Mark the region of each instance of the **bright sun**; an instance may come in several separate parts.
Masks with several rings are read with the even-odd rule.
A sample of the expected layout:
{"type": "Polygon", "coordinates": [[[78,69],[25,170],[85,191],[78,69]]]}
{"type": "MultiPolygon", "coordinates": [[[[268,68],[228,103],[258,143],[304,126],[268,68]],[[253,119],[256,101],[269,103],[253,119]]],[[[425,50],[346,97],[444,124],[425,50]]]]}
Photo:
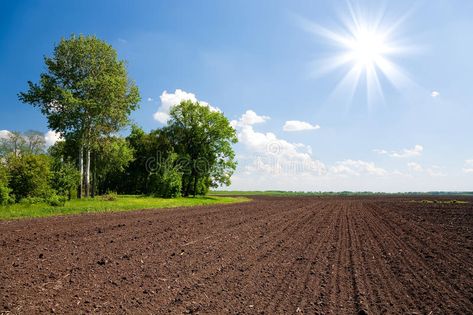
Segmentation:
{"type": "Polygon", "coordinates": [[[360,31],[350,42],[347,46],[350,55],[354,62],[359,66],[366,68],[375,66],[383,57],[383,54],[388,51],[387,47],[382,36],[373,32],[368,31],[360,31]]]}
{"type": "Polygon", "coordinates": [[[367,11],[360,8],[354,9],[350,2],[348,2],[348,14],[343,17],[338,30],[329,29],[302,18],[303,27],[318,37],[322,36],[334,44],[337,49],[331,53],[329,58],[314,62],[314,74],[323,74],[342,67],[348,70],[335,88],[334,93],[345,96],[351,101],[362,77],[366,79],[366,90],[368,105],[384,100],[381,77],[385,79],[400,91],[408,84],[413,83],[401,68],[391,60],[392,56],[409,52],[413,47],[408,47],[393,39],[395,34],[405,17],[387,23],[385,12],[380,11],[378,15],[367,17],[367,11]]]}

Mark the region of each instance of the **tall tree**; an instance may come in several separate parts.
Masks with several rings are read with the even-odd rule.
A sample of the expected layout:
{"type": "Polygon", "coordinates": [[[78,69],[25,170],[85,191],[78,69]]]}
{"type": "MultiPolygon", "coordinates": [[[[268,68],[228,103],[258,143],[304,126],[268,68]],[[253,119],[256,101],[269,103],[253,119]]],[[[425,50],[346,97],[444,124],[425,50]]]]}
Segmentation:
{"type": "Polygon", "coordinates": [[[24,152],[27,148],[25,137],[18,131],[9,132],[5,137],[0,138],[0,156],[4,157],[10,154],[14,154],[12,155],[17,156],[21,153],[19,152],[24,152]]]}
{"type": "Polygon", "coordinates": [[[140,99],[138,88],[128,77],[125,61],[119,60],[116,52],[111,45],[93,36],[73,35],[67,39],[63,38],[55,48],[52,56],[44,58],[46,72],[41,74],[39,83],[28,82],[29,87],[28,91],[19,93],[19,99],[23,102],[39,107],[48,120],[49,128],[61,134],[64,139],[75,139],[79,149],[79,170],[81,174],[81,182],[80,197],[84,189],[85,196],[89,196],[90,188],[90,153],[97,145],[100,140],[121,129],[127,124],[129,114],[138,107],[140,99]]]}
{"type": "Polygon", "coordinates": [[[26,143],[27,151],[32,154],[38,154],[45,153],[45,145],[46,143],[44,135],[40,132],[32,130],[28,130],[24,135],[25,141],[26,143]]]}
{"type": "Polygon", "coordinates": [[[28,154],[40,154],[45,153],[45,140],[44,135],[40,132],[31,130],[24,133],[18,132],[16,131],[8,132],[6,136],[0,138],[0,156],[5,156],[9,154],[16,156],[28,154]]]}
{"type": "Polygon", "coordinates": [[[208,106],[202,105],[197,102],[184,101],[171,109],[168,125],[165,129],[173,143],[176,152],[180,155],[179,164],[183,173],[182,194],[186,196],[204,193],[211,187],[230,184],[230,178],[236,167],[235,156],[232,146],[237,140],[235,129],[230,124],[227,118],[220,112],[211,110],[208,106]]]}

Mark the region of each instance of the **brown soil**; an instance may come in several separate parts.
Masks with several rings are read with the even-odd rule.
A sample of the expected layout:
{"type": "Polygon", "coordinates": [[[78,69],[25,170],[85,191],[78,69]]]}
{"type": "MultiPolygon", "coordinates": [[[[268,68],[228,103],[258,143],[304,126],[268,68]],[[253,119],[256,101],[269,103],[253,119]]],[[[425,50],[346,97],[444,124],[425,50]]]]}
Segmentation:
{"type": "Polygon", "coordinates": [[[473,200],[466,204],[414,203],[405,198],[376,198],[256,197],[253,202],[241,204],[108,214],[84,215],[0,222],[0,312],[28,314],[49,312],[64,313],[128,313],[132,314],[165,313],[332,314],[473,314],[473,200]]]}

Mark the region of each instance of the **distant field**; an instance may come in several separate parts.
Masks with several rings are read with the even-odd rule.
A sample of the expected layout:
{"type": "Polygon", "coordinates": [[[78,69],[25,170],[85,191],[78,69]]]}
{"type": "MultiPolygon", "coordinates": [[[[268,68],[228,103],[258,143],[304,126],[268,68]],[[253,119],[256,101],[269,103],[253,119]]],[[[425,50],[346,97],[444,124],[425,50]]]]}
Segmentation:
{"type": "Polygon", "coordinates": [[[93,212],[124,211],[163,208],[183,207],[242,202],[249,201],[249,199],[244,197],[236,197],[208,196],[192,198],[182,198],[167,199],[142,196],[119,196],[114,200],[108,200],[98,197],[94,199],[77,199],[66,202],[65,206],[56,207],[45,204],[34,204],[30,205],[20,204],[16,204],[9,206],[0,206],[0,220],[4,220],[21,218],[42,217],[93,212]]]}
{"type": "Polygon", "coordinates": [[[345,191],[337,192],[314,192],[292,191],[280,191],[276,190],[260,191],[225,191],[221,190],[219,191],[212,191],[209,195],[216,196],[383,196],[387,195],[406,196],[473,196],[473,192],[442,192],[444,191],[436,192],[437,191],[429,192],[417,192],[399,193],[367,192],[362,191],[362,192],[345,191]]]}

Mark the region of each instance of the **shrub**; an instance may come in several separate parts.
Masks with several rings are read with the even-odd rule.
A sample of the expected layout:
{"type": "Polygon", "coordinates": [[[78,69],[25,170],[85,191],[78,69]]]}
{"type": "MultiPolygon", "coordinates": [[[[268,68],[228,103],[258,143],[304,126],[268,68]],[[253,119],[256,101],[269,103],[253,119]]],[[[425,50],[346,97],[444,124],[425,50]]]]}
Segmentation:
{"type": "Polygon", "coordinates": [[[107,194],[100,196],[100,199],[104,201],[113,201],[117,200],[118,196],[116,192],[108,192],[107,194]]]}
{"type": "Polygon", "coordinates": [[[51,171],[50,170],[50,158],[45,155],[24,155],[26,156],[13,157],[8,160],[9,176],[9,186],[16,197],[17,201],[27,197],[49,198],[52,194],[53,190],[50,186],[51,171]]]}
{"type": "Polygon", "coordinates": [[[181,196],[182,180],[182,176],[176,169],[171,168],[163,171],[162,174],[152,174],[150,177],[150,186],[152,194],[157,197],[168,198],[173,198],[181,196]]]}
{"type": "Polygon", "coordinates": [[[7,168],[0,162],[0,205],[5,205],[10,203],[11,201],[11,195],[10,197],[11,190],[8,186],[8,178],[9,180],[8,172],[7,168]]]}
{"type": "Polygon", "coordinates": [[[64,206],[66,201],[66,197],[64,196],[53,195],[47,199],[47,204],[51,206],[57,207],[58,206],[64,206]]]}
{"type": "Polygon", "coordinates": [[[21,204],[26,205],[31,205],[36,204],[43,203],[46,201],[45,198],[41,197],[23,197],[25,198],[20,198],[22,199],[18,202],[21,204]]]}
{"type": "Polygon", "coordinates": [[[4,183],[0,183],[0,205],[6,205],[11,203],[15,201],[14,200],[10,195],[11,189],[7,187],[4,183]]]}
{"type": "Polygon", "coordinates": [[[80,173],[72,163],[68,162],[63,162],[60,160],[56,159],[53,164],[52,168],[51,187],[55,190],[58,195],[67,197],[70,200],[76,192],[79,185],[80,179],[80,173]]]}

